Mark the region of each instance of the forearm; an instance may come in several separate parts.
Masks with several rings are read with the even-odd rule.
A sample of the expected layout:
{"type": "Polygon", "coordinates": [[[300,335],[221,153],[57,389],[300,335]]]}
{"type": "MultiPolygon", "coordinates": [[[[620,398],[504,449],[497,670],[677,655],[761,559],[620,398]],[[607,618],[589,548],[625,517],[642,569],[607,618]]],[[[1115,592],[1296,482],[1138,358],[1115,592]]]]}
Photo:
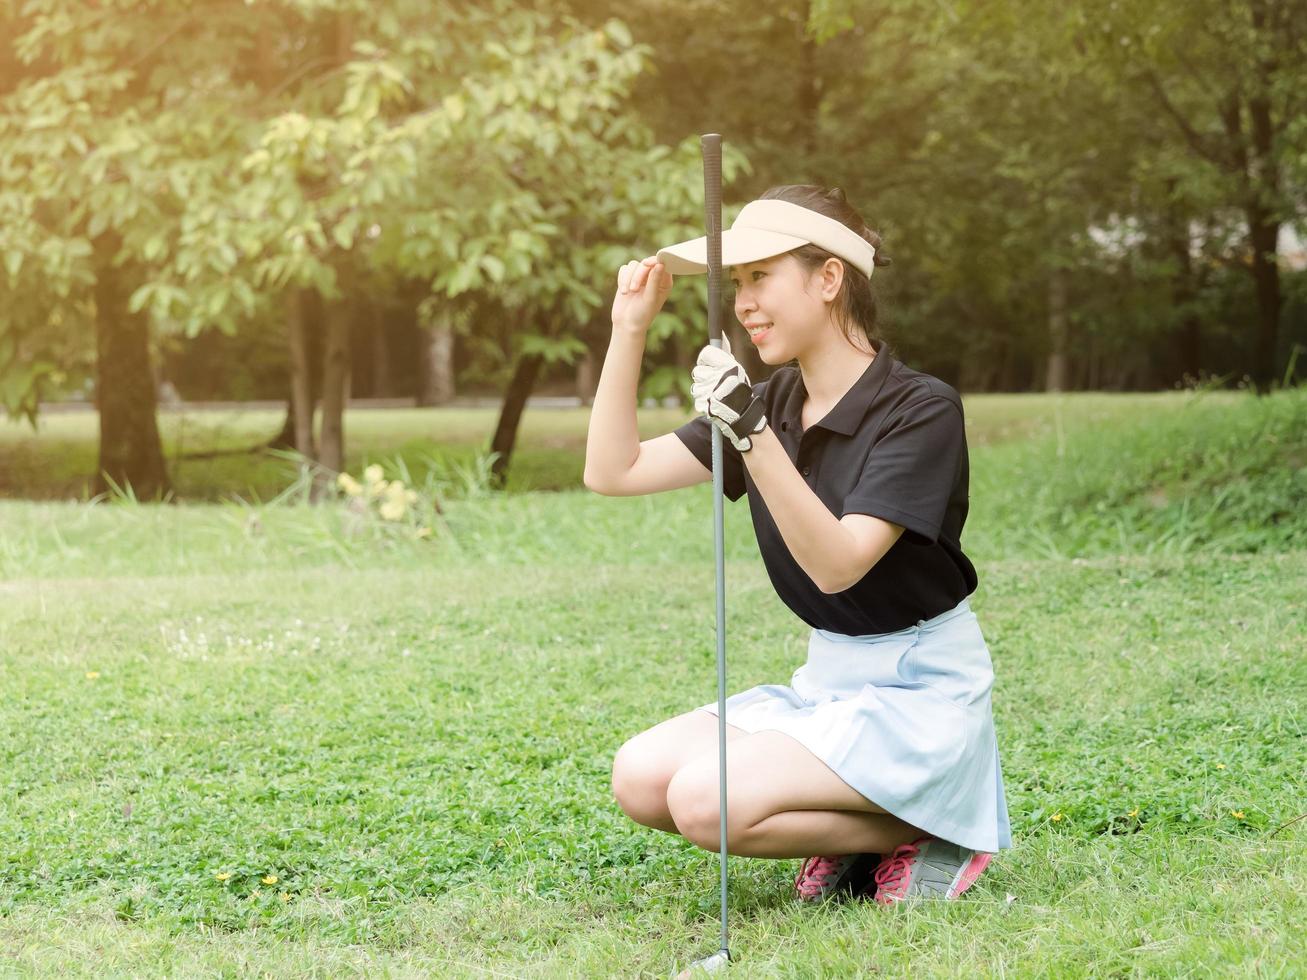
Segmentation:
{"type": "Polygon", "coordinates": [[[769,425],[751,437],[753,446],[742,458],[792,556],[817,587],[827,592],[840,591],[855,575],[855,539],[853,533],[827,508],[798,471],[769,425]]]}
{"type": "Polygon", "coordinates": [[[636,410],[638,381],[645,344],[645,333],[614,327],[598,383],[591,411],[587,438],[584,477],[587,486],[598,487],[611,482],[631,468],[640,452],[636,410]]]}

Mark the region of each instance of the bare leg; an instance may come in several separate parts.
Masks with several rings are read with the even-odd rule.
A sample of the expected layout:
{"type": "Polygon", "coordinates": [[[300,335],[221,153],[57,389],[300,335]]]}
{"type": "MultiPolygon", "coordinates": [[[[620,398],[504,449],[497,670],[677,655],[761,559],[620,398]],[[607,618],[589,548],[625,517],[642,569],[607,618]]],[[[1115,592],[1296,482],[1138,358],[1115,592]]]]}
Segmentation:
{"type": "MultiPolygon", "coordinates": [[[[672,776],[689,761],[697,759],[712,767],[714,781],[712,793],[717,798],[718,720],[715,714],[698,708],[659,724],[633,737],[621,746],[614,760],[612,782],[614,794],[620,806],[631,818],[644,825],[671,833],[680,833],[667,806],[667,788],[672,776]]],[[[727,741],[732,741],[745,735],[743,729],[727,724],[727,741]]]]}
{"type": "MultiPolygon", "coordinates": [[[[857,792],[793,738],[778,732],[764,731],[736,739],[727,754],[728,810],[728,850],[737,855],[772,858],[805,857],[817,854],[885,853],[924,834],[921,830],[889,814],[857,792]]],[[[720,831],[718,774],[716,752],[695,758],[676,771],[667,788],[667,805],[677,828],[688,839],[707,850],[718,850],[720,831]]]]}

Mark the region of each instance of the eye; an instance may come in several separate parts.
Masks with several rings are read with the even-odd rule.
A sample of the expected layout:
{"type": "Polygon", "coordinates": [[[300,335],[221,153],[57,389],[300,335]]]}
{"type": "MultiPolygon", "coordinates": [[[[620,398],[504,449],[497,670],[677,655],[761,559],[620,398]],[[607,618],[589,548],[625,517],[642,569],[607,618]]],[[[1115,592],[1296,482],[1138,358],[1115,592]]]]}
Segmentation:
{"type": "Polygon", "coordinates": [[[752,274],[755,278],[754,277],[754,281],[758,281],[758,277],[766,275],[766,273],[759,270],[755,270],[752,274]]]}

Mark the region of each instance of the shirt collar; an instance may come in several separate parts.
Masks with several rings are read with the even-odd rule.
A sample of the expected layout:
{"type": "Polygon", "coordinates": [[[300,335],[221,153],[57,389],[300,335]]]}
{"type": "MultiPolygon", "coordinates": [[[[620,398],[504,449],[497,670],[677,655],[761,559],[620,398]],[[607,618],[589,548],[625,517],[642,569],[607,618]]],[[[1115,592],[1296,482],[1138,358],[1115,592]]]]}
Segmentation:
{"type": "MultiPolygon", "coordinates": [[[[887,344],[881,340],[872,340],[871,344],[876,353],[876,357],[834,407],[811,428],[819,427],[848,436],[854,433],[880,392],[890,371],[891,355],[887,344]]],[[[797,435],[801,428],[801,412],[806,393],[801,372],[796,368],[796,381],[791,389],[781,413],[783,431],[797,435]]]]}

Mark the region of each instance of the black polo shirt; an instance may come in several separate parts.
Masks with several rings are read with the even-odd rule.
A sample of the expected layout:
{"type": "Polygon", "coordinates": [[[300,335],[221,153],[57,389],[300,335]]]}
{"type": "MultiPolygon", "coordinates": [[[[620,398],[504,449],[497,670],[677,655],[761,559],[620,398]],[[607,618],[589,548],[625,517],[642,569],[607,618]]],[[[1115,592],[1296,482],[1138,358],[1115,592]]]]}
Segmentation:
{"type": "MultiPolygon", "coordinates": [[[[876,357],[859,379],[822,420],[805,431],[800,420],[806,392],[798,366],[785,366],[752,389],[765,402],[767,422],[810,487],[837,518],[849,513],[869,514],[905,527],[904,534],[855,586],[836,594],[824,594],[794,560],[749,473],[740,452],[723,438],[724,492],[734,502],[747,491],[759,549],[774,587],[785,604],[808,625],[850,636],[894,632],[952,609],[977,587],[977,573],[959,543],[968,508],[969,471],[961,399],[953,387],[900,363],[882,341],[875,341],[876,357]]],[[[674,431],[706,469],[711,469],[711,422],[702,414],[674,431]]]]}

